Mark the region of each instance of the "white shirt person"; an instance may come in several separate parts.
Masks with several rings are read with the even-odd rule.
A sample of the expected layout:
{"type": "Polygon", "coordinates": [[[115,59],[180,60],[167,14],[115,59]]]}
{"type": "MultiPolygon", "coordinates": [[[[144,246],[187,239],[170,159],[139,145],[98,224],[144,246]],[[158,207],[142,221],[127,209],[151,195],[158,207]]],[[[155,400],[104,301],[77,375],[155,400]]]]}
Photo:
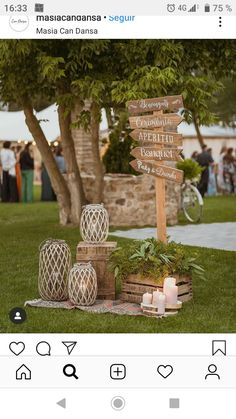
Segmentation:
{"type": "Polygon", "coordinates": [[[16,160],[15,155],[13,151],[9,149],[3,148],[0,152],[0,163],[2,167],[2,170],[9,173],[9,175],[14,176],[16,176],[16,168],[15,170],[16,160]]]}
{"type": "Polygon", "coordinates": [[[19,200],[16,178],[16,167],[15,169],[16,162],[16,158],[14,152],[10,148],[12,142],[6,141],[3,144],[3,148],[0,152],[0,162],[2,174],[2,179],[1,196],[2,202],[18,202],[19,200]]]}

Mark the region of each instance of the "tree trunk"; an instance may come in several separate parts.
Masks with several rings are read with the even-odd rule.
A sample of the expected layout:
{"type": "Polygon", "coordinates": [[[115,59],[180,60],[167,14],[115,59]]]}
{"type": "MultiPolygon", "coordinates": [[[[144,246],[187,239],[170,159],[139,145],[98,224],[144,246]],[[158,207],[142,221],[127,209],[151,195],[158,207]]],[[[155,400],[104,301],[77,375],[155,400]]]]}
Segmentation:
{"type": "Polygon", "coordinates": [[[25,116],[25,120],[31,134],[34,139],[41,154],[44,163],[51,181],[55,194],[56,194],[59,206],[59,217],[61,225],[65,225],[71,222],[71,207],[70,196],[68,188],[65,180],[59,170],[57,165],[42,129],[38,120],[34,114],[32,105],[29,103],[24,103],[23,106],[25,116]]]}
{"type": "Polygon", "coordinates": [[[90,125],[92,141],[92,151],[94,163],[94,173],[95,177],[94,186],[93,203],[100,203],[103,201],[104,179],[104,168],[100,157],[99,140],[100,113],[100,109],[98,105],[94,102],[92,102],[90,110],[91,112],[91,125],[90,125]]]}
{"type": "Polygon", "coordinates": [[[64,156],[66,165],[68,186],[70,191],[71,203],[71,219],[74,224],[79,224],[82,208],[86,201],[83,185],[77,161],[74,143],[71,131],[71,113],[66,112],[65,106],[59,105],[58,110],[61,138],[64,156]]]}
{"type": "Polygon", "coordinates": [[[201,147],[204,145],[204,140],[202,135],[200,131],[199,125],[197,120],[196,115],[193,114],[193,121],[196,131],[199,142],[201,147]]]}

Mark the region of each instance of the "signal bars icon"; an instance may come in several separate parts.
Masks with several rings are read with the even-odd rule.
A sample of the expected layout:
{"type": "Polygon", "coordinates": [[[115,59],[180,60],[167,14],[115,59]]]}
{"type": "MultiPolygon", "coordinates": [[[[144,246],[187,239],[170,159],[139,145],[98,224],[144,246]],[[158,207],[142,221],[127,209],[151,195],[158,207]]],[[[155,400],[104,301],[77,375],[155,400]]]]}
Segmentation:
{"type": "Polygon", "coordinates": [[[189,12],[196,12],[197,10],[197,4],[193,5],[188,11],[189,12]]]}

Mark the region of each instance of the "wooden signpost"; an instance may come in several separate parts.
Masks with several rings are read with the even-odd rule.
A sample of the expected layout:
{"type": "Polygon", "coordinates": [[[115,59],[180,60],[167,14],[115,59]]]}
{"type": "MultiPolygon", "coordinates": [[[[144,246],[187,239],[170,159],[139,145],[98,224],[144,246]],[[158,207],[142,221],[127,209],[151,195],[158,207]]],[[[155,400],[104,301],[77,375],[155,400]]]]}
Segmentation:
{"type": "Polygon", "coordinates": [[[148,162],[140,160],[134,160],[130,162],[130,165],[137,171],[145,174],[149,174],[159,178],[161,178],[173,181],[178,183],[182,183],[183,181],[183,171],[173,168],[169,166],[166,166],[152,162],[148,162]]]}
{"type": "Polygon", "coordinates": [[[130,133],[130,135],[134,140],[139,141],[142,143],[156,144],[163,145],[170,145],[181,146],[183,143],[182,139],[182,135],[172,132],[159,132],[147,130],[140,130],[136,129],[130,133]]]}
{"type": "Polygon", "coordinates": [[[145,99],[130,101],[128,103],[128,110],[130,114],[137,114],[141,113],[158,111],[163,110],[178,111],[179,109],[184,107],[183,102],[182,96],[168,96],[166,97],[162,97],[149,99],[145,99]]]}
{"type": "Polygon", "coordinates": [[[160,149],[153,147],[136,147],[131,151],[131,155],[136,158],[144,160],[156,160],[163,161],[161,160],[168,161],[177,161],[182,160],[180,154],[182,150],[181,149],[173,148],[168,148],[160,149]]]}
{"type": "Polygon", "coordinates": [[[151,175],[156,178],[156,201],[157,223],[157,238],[165,243],[167,241],[166,226],[165,195],[165,180],[169,180],[181,184],[183,181],[183,172],[170,166],[163,164],[164,161],[177,161],[181,160],[180,152],[183,150],[176,148],[182,145],[182,136],[176,132],[178,126],[184,119],[177,114],[171,113],[163,113],[163,110],[176,111],[183,107],[183,103],[182,96],[170,96],[158,98],[143,99],[135,101],[131,101],[127,104],[130,115],[136,115],[129,117],[130,127],[135,130],[130,133],[132,138],[140,142],[141,147],[136,147],[131,151],[131,155],[137,158],[129,163],[138,172],[151,175]],[[153,112],[153,114],[147,115],[137,115],[147,112],[153,112]]]}
{"type": "Polygon", "coordinates": [[[176,114],[170,114],[147,115],[143,116],[138,116],[130,117],[129,119],[131,129],[140,128],[152,129],[157,128],[176,128],[183,120],[183,118],[176,114]]]}

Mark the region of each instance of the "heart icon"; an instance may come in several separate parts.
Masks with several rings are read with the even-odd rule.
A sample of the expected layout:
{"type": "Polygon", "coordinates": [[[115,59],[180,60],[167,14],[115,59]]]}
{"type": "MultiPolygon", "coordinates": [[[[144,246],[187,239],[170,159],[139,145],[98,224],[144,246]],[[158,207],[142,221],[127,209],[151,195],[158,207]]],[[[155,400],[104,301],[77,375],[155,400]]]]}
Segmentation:
{"type": "Polygon", "coordinates": [[[165,379],[169,377],[173,372],[173,367],[170,365],[159,365],[157,369],[157,372],[165,379]]]}
{"type": "Polygon", "coordinates": [[[11,351],[11,352],[17,356],[21,354],[25,349],[25,344],[22,342],[11,342],[9,346],[9,348],[11,351]]]}

